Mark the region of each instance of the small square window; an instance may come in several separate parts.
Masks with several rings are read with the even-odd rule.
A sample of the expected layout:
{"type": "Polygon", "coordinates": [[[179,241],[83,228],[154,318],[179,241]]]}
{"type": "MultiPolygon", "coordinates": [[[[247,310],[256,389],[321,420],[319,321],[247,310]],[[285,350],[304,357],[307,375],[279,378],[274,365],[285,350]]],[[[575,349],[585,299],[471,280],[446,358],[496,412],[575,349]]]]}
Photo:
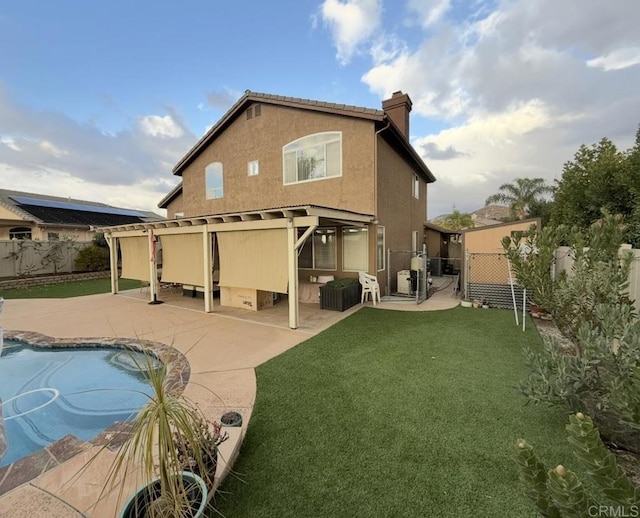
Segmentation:
{"type": "Polygon", "coordinates": [[[247,165],[247,170],[248,176],[257,176],[259,173],[259,160],[255,160],[253,161],[249,161],[247,165]]]}

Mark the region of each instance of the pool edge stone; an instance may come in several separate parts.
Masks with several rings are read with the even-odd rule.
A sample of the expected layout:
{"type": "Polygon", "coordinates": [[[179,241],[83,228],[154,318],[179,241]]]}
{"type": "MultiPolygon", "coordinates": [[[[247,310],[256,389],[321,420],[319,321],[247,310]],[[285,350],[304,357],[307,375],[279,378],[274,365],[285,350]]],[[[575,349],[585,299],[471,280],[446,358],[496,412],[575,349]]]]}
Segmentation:
{"type": "MultiPolygon", "coordinates": [[[[30,481],[65,462],[94,445],[103,446],[113,449],[119,448],[129,435],[131,427],[128,422],[115,422],[89,441],[85,442],[72,435],[68,435],[41,449],[6,466],[0,468],[0,496],[30,481]]],[[[101,337],[57,338],[30,331],[20,331],[4,330],[4,339],[22,342],[32,347],[41,348],[112,348],[124,350],[130,349],[140,352],[149,352],[168,366],[168,381],[170,389],[179,395],[183,392],[190,378],[191,371],[189,362],[183,353],[168,345],[155,341],[127,338],[101,337]]]]}

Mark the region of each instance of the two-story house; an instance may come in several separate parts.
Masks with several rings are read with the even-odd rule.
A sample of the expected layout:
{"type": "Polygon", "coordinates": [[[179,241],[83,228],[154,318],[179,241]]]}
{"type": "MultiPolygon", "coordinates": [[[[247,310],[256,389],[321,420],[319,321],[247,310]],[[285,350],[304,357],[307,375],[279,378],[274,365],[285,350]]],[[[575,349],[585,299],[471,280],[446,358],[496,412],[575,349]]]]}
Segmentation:
{"type": "MultiPolygon", "coordinates": [[[[288,294],[290,328],[298,327],[298,282],[328,275],[339,277],[355,276],[362,270],[377,276],[384,293],[387,277],[386,250],[417,250],[422,246],[426,213],[427,184],[436,180],[409,142],[409,115],[412,104],[408,95],[398,92],[383,102],[381,110],[251,92],[247,91],[177,164],[172,172],[183,179],[158,205],[168,211],[167,222],[113,227],[108,234],[113,245],[118,240],[123,253],[123,276],[154,278],[148,259],[158,237],[162,243],[163,257],[162,280],[204,287],[206,312],[212,310],[211,296],[213,277],[219,277],[222,304],[232,303],[234,292],[245,298],[247,306],[260,305],[259,297],[249,298],[251,292],[288,294]]],[[[116,246],[112,246],[113,272],[115,268],[116,246]]],[[[112,283],[117,291],[117,278],[112,283]]]]}

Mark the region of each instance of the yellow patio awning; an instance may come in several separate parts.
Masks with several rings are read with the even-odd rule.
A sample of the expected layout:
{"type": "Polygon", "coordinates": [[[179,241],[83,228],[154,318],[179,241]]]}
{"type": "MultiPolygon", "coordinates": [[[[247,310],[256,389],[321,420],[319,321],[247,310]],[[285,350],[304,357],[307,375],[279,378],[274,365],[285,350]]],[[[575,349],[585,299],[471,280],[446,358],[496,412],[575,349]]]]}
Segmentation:
{"type": "Polygon", "coordinates": [[[263,230],[229,231],[217,233],[220,265],[220,286],[244,288],[249,288],[280,293],[287,293],[288,279],[287,229],[268,229],[263,230]]]}
{"type": "Polygon", "coordinates": [[[161,282],[178,283],[199,286],[204,286],[204,270],[203,237],[203,233],[195,233],[191,234],[183,234],[161,235],[160,238],[162,244],[163,260],[161,282]]]}
{"type": "Polygon", "coordinates": [[[123,278],[139,280],[149,282],[150,280],[150,272],[149,241],[147,236],[139,237],[124,237],[119,239],[122,256],[122,270],[121,277],[123,278]]]}

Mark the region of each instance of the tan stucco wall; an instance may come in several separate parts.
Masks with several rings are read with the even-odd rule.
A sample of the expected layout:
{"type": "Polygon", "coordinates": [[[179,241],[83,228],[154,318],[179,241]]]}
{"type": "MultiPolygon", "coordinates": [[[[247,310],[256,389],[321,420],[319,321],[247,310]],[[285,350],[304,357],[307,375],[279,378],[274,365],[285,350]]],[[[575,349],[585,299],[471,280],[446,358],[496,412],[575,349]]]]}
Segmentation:
{"type": "Polygon", "coordinates": [[[0,219],[5,219],[22,221],[22,218],[14,212],[4,207],[0,206],[0,219]]]}
{"type": "Polygon", "coordinates": [[[426,218],[426,193],[427,185],[425,181],[420,178],[419,195],[419,200],[413,196],[413,170],[382,138],[378,138],[378,151],[377,214],[380,224],[386,226],[387,242],[387,248],[394,250],[410,250],[412,245],[412,231],[418,231],[420,246],[424,239],[424,222],[426,218]]]}
{"type": "Polygon", "coordinates": [[[184,213],[184,208],[183,195],[182,193],[177,196],[168,204],[166,208],[167,212],[167,219],[175,219],[175,213],[184,213]]]}
{"type": "MultiPolygon", "coordinates": [[[[378,136],[377,155],[378,160],[377,169],[378,178],[376,194],[377,202],[377,217],[380,225],[385,226],[386,242],[385,254],[388,249],[399,251],[410,251],[412,247],[412,231],[418,231],[418,248],[421,248],[425,238],[424,225],[426,218],[426,201],[427,185],[424,180],[420,178],[419,193],[419,200],[413,196],[413,176],[414,172],[410,165],[399,156],[384,139],[378,136]]],[[[384,294],[388,275],[386,270],[377,273],[379,282],[384,294]]],[[[391,275],[396,275],[392,270],[391,275]]]]}
{"type": "Polygon", "coordinates": [[[438,231],[431,229],[427,228],[425,231],[425,241],[427,245],[427,252],[429,257],[441,257],[441,235],[438,231]]]}
{"type": "Polygon", "coordinates": [[[539,225],[539,221],[535,220],[526,220],[519,222],[513,222],[506,224],[484,227],[465,232],[464,237],[464,245],[467,252],[472,253],[501,253],[504,251],[501,243],[504,236],[508,236],[515,231],[524,231],[528,230],[532,223],[539,225]]]}
{"type": "Polygon", "coordinates": [[[212,142],[183,173],[184,212],[186,217],[279,207],[312,204],[370,214],[374,213],[375,201],[372,189],[374,170],[374,122],[334,115],[263,104],[261,115],[248,120],[243,113],[212,142]],[[282,146],[304,136],[325,131],[342,131],[342,177],[331,178],[285,186],[283,180],[282,146]],[[224,197],[206,201],[204,168],[211,162],[222,162],[224,170],[224,197]],[[247,173],[247,162],[259,159],[259,175],[250,177],[247,173]]]}

